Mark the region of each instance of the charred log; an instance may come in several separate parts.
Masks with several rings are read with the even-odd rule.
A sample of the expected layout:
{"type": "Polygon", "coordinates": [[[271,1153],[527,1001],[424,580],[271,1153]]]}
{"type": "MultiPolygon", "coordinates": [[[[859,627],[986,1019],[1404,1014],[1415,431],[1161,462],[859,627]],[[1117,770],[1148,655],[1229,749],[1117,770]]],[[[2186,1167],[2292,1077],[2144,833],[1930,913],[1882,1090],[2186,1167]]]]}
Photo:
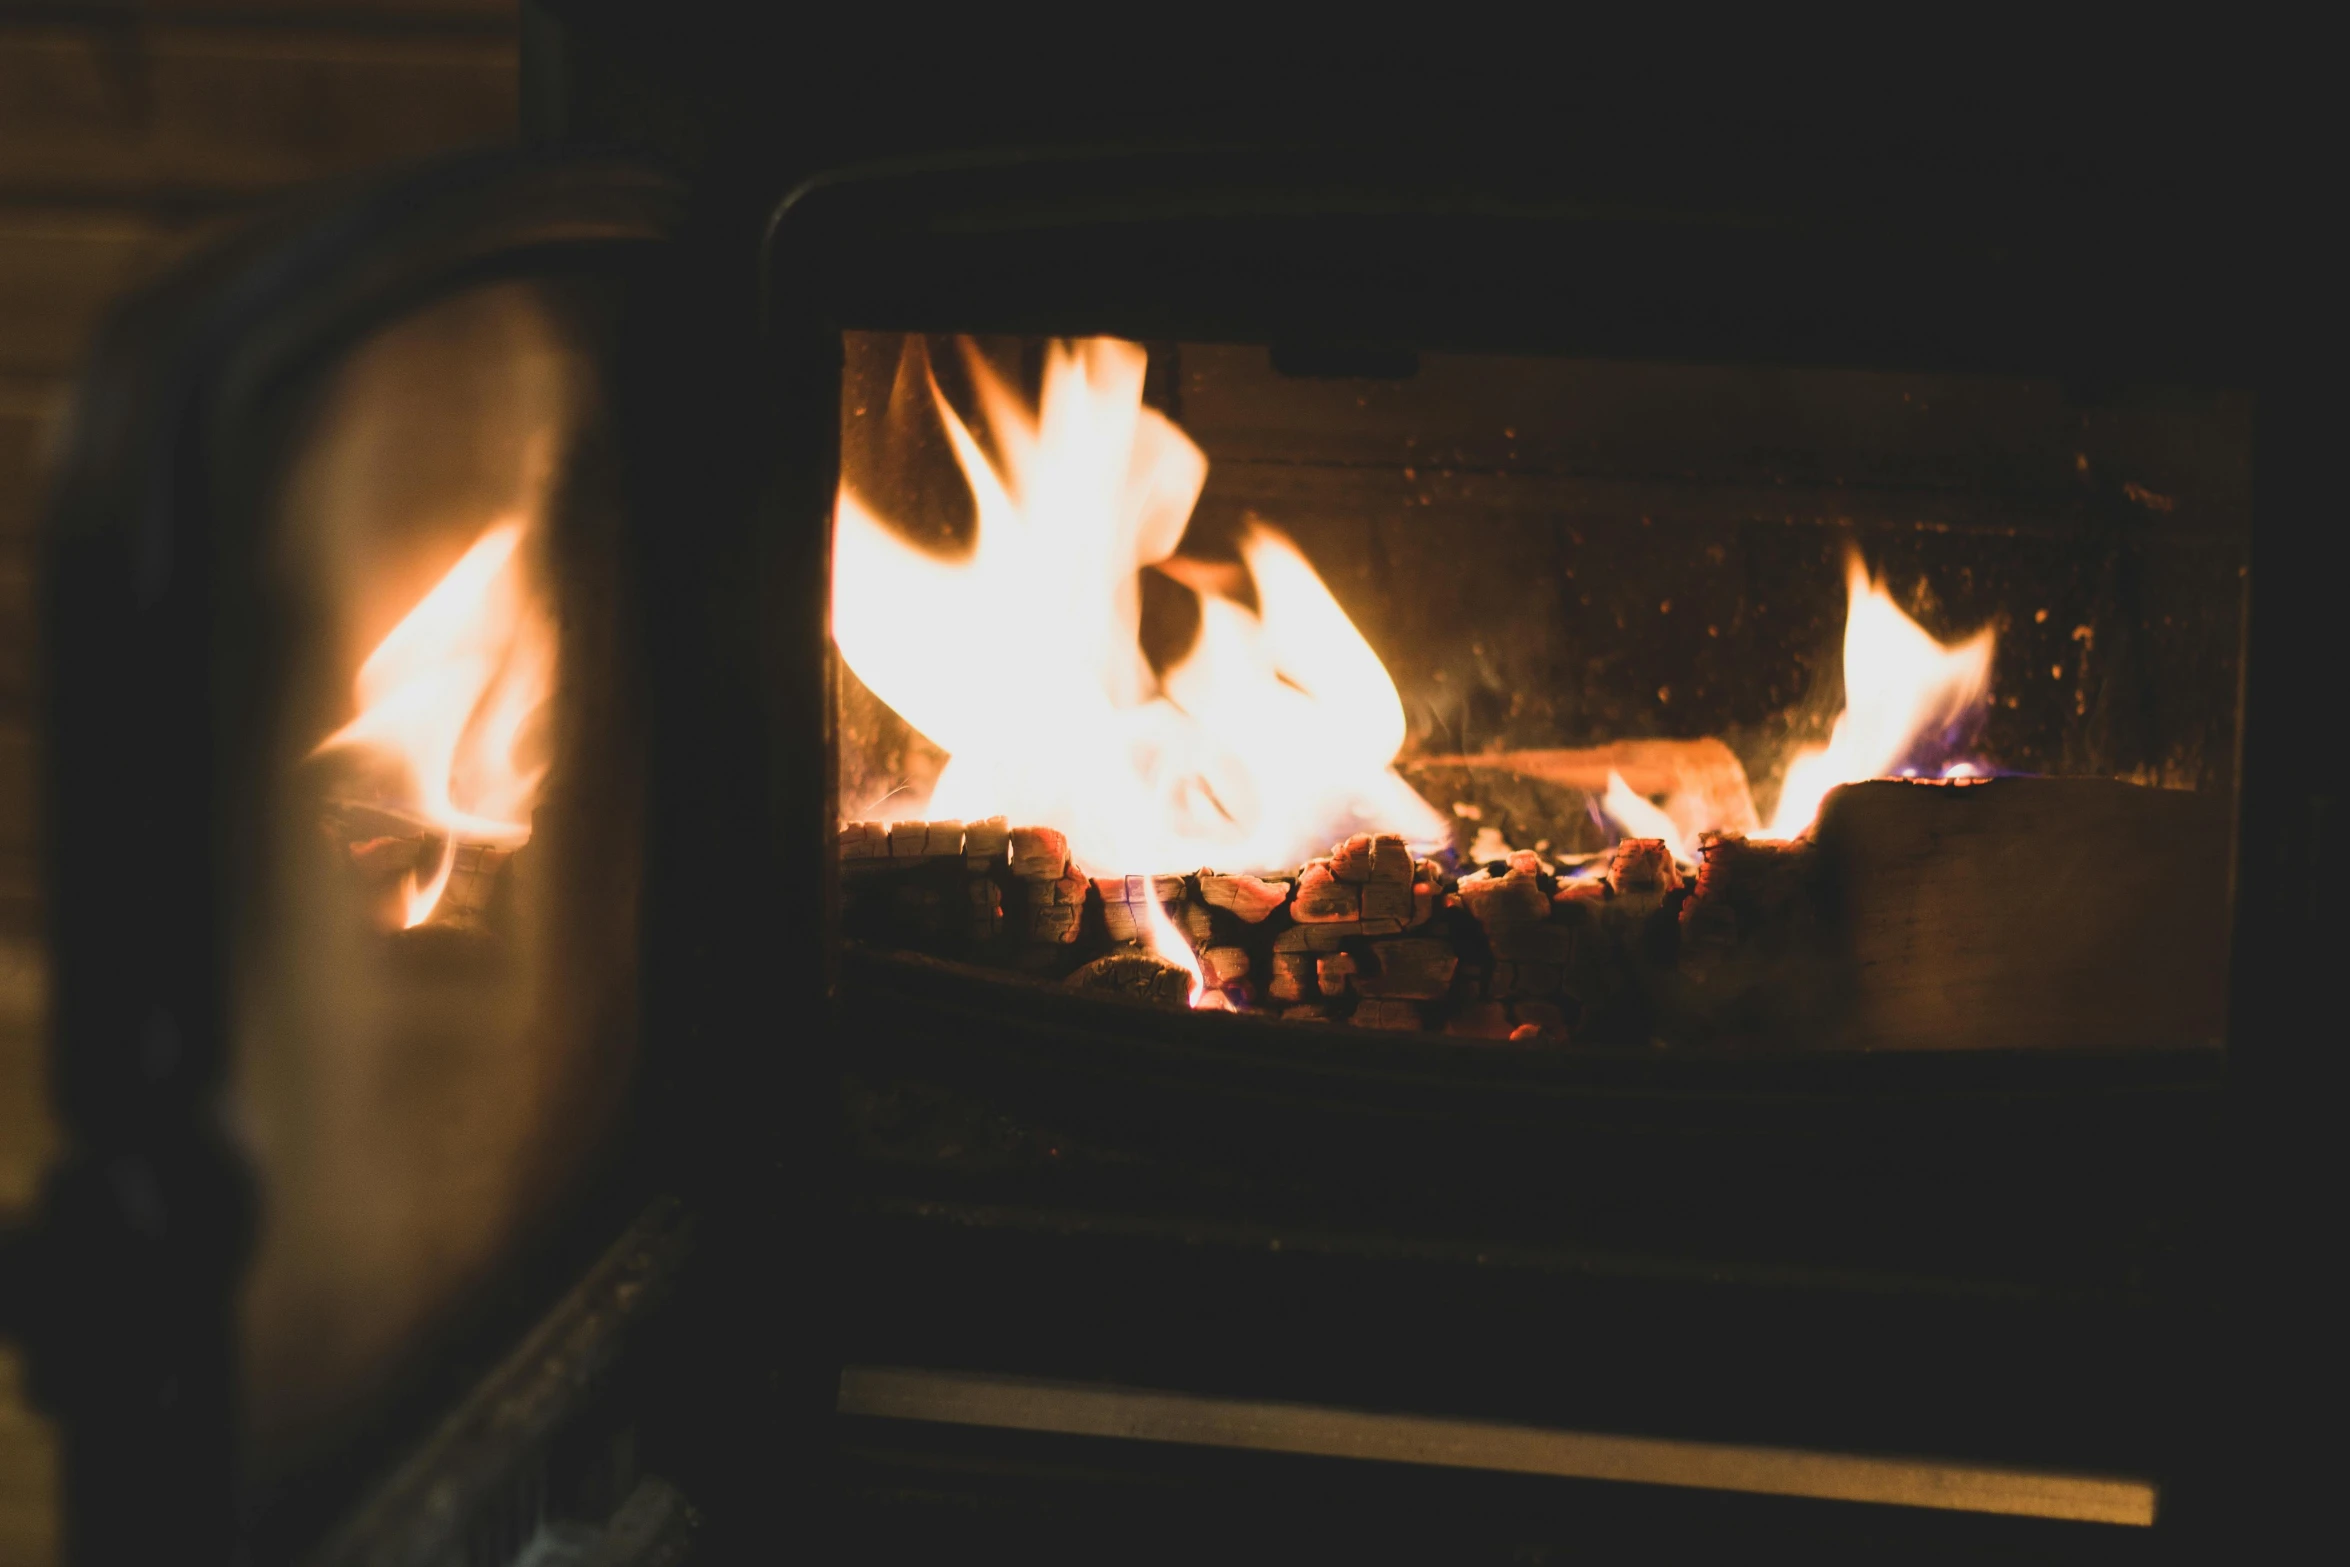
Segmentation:
{"type": "MultiPolygon", "coordinates": [[[[1164,999],[1191,977],[1145,951],[1153,902],[1199,957],[1207,1005],[1514,1044],[1735,1049],[2033,1047],[2205,1042],[2218,1036],[2223,977],[2222,900],[2224,825],[2201,797],[2097,780],[2006,780],[1969,786],[1878,782],[1832,792],[1815,835],[1787,843],[1711,834],[1690,878],[1657,840],[1627,839],[1581,864],[1521,852],[1456,878],[1440,860],[1413,860],[1400,839],[1358,835],[1284,878],[1219,872],[1087,879],[1071,861],[1060,833],[999,823],[848,824],[840,835],[845,929],[866,939],[1164,999]]],[[[370,839],[352,852],[380,875],[404,875],[414,848],[370,839]]]]}

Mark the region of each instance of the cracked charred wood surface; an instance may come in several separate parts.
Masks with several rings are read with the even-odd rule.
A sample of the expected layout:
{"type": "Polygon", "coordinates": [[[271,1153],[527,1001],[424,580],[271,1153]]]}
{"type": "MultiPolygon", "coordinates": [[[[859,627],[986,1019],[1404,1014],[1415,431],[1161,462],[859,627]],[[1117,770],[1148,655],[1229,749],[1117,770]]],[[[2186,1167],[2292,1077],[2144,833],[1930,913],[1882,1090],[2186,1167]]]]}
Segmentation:
{"type": "Polygon", "coordinates": [[[1409,778],[1455,781],[1472,797],[1499,774],[1570,791],[1594,802],[1605,796],[1611,772],[1620,775],[1631,790],[1645,798],[1680,797],[1722,831],[1749,834],[1758,830],[1747,774],[1735,754],[1717,737],[1692,739],[1656,739],[1624,741],[1593,747],[1512,750],[1481,754],[1419,756],[1398,764],[1409,778]]]}
{"type": "MultiPolygon", "coordinates": [[[[1057,883],[974,871],[950,843],[923,859],[846,858],[851,935],[1043,974],[1065,974],[1146,941],[1146,906],[1156,902],[1203,960],[1210,988],[1232,1005],[1290,1017],[1526,1043],[1762,1050],[2096,1049],[2216,1044],[2225,979],[2225,809],[2211,798],[2097,779],[2007,779],[1966,785],[1878,781],[1833,791],[1815,836],[1782,843],[1719,834],[1703,840],[1693,887],[1658,839],[1627,839],[1577,871],[1529,851],[1457,876],[1436,861],[1414,862],[1399,839],[1358,836],[1280,881],[1215,873],[1085,879],[1073,865],[1057,883]],[[960,902],[948,882],[970,879],[1027,911],[1014,929],[951,927],[928,913],[960,902]]],[[[870,856],[872,827],[843,828],[843,855],[870,856]]],[[[930,848],[937,823],[890,834],[930,848]]],[[[1015,865],[1034,829],[1011,829],[1015,865]]],[[[1181,1006],[1179,987],[1154,996],[1181,1006]]]]}

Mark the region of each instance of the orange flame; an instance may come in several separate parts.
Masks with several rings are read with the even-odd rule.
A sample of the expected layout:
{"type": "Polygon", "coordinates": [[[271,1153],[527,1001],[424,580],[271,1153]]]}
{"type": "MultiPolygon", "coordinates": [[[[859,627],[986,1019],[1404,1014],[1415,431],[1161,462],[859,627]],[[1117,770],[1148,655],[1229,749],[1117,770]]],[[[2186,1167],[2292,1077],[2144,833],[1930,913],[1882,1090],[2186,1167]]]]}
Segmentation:
{"type": "Polygon", "coordinates": [[[439,830],[442,846],[436,870],[421,883],[411,870],[403,890],[403,923],[412,928],[429,917],[446,889],[460,841],[512,848],[525,843],[545,766],[517,759],[523,732],[551,695],[556,644],[553,624],[526,580],[520,549],[525,526],[518,520],[492,526],[369,654],[354,683],[359,715],[316,748],[365,747],[397,757],[408,777],[405,804],[439,830]]]}
{"type": "Polygon", "coordinates": [[[1848,564],[1849,605],[1843,652],[1846,707],[1835,721],[1827,745],[1800,751],[1788,766],[1773,819],[1764,836],[1789,839],[1809,827],[1830,788],[1889,774],[1917,744],[1968,717],[1987,700],[1995,633],[1989,626],[1959,644],[1943,645],[1902,612],[1855,551],[1848,564]]]}
{"type": "Polygon", "coordinates": [[[1396,831],[1420,844],[1443,841],[1446,824],[1389,766],[1406,737],[1404,708],[1384,667],[1295,545],[1273,528],[1253,523],[1239,547],[1259,608],[1203,590],[1198,640],[1181,662],[1155,678],[1140,648],[1140,569],[1169,559],[1180,542],[1207,475],[1207,458],[1171,421],[1141,404],[1145,351],[1115,338],[1051,344],[1034,415],[970,352],[971,373],[999,465],[930,381],[931,397],[977,509],[976,537],[968,559],[944,560],[907,544],[844,484],[836,506],[833,635],[845,663],[872,692],[951,757],[927,802],[905,801],[901,809],[972,819],[996,814],[1065,831],[1075,857],[1094,874],[1145,874],[1189,865],[1276,866],[1302,861],[1353,830],[1396,831]]]}
{"type": "Polygon", "coordinates": [[[1630,837],[1662,839],[1674,860],[1692,864],[1692,856],[1680,827],[1668,812],[1631,789],[1618,771],[1610,768],[1601,810],[1630,837]]]}
{"type": "Polygon", "coordinates": [[[1145,900],[1143,922],[1147,944],[1153,953],[1170,964],[1183,968],[1190,976],[1189,1005],[1196,1009],[1202,1005],[1206,984],[1204,968],[1186,936],[1176,927],[1155,896],[1145,900]]]}

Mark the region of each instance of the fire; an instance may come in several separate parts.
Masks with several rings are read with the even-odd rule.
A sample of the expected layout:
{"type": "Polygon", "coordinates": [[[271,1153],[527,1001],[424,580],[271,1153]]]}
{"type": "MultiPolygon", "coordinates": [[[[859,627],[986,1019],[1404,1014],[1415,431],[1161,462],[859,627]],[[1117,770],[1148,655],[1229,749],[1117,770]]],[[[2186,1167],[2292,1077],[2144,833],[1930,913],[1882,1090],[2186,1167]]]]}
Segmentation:
{"type": "Polygon", "coordinates": [[[1629,837],[1662,839],[1676,862],[1691,863],[1692,856],[1678,825],[1666,811],[1631,789],[1618,771],[1610,769],[1601,809],[1629,837]]]}
{"type": "Polygon", "coordinates": [[[1191,976],[1187,1003],[1195,1009],[1201,1006],[1206,987],[1205,971],[1189,941],[1154,897],[1145,900],[1143,921],[1148,946],[1158,957],[1185,970],[1191,976]]]}
{"type": "Polygon", "coordinates": [[[525,844],[545,765],[521,759],[526,730],[552,693],[556,639],[551,619],[526,578],[523,522],[511,519],[490,527],[366,658],[354,683],[358,715],[316,748],[362,747],[400,762],[408,784],[400,803],[435,828],[442,842],[436,870],[424,881],[411,870],[403,890],[403,924],[413,928],[429,917],[446,889],[460,841],[510,848],[525,844]]]}
{"type": "Polygon", "coordinates": [[[1988,626],[1960,644],[1943,645],[1902,612],[1855,551],[1848,564],[1849,605],[1843,650],[1846,707],[1835,721],[1827,745],[1799,752],[1788,765],[1774,817],[1763,836],[1794,837],[1809,826],[1827,792],[1838,785],[1890,775],[1914,752],[1974,720],[1987,700],[1995,632],[1988,626]]]}
{"type": "Polygon", "coordinates": [[[837,501],[832,621],[840,656],[867,688],[951,757],[928,802],[905,803],[934,817],[1004,816],[1065,831],[1075,857],[1095,874],[1144,874],[1202,865],[1271,867],[1297,864],[1353,831],[1395,831],[1420,844],[1443,841],[1446,824],[1390,767],[1407,734],[1403,706],[1386,669],[1296,547],[1276,529],[1253,521],[1238,544],[1254,610],[1204,573],[1186,573],[1201,598],[1198,640],[1179,662],[1156,677],[1140,647],[1140,571],[1173,557],[1207,476],[1207,458],[1170,420],[1141,402],[1146,353],[1133,343],[1100,338],[1051,344],[1034,413],[965,345],[992,458],[930,378],[931,399],[977,510],[976,538],[966,559],[944,559],[909,545],[844,483],[837,501]]]}
{"type": "MultiPolygon", "coordinates": [[[[837,497],[832,622],[840,657],[867,688],[950,757],[927,800],[900,799],[899,813],[968,820],[994,816],[1061,829],[1078,861],[1094,874],[1148,874],[1193,866],[1282,867],[1305,861],[1353,831],[1397,832],[1418,846],[1446,841],[1448,824],[1391,767],[1406,738],[1405,710],[1387,670],[1296,546],[1278,530],[1251,518],[1237,541],[1238,569],[1176,556],[1209,472],[1205,454],[1167,418],[1141,403],[1146,353],[1132,343],[1100,338],[1050,344],[1035,409],[1013,394],[968,342],[964,346],[987,448],[924,368],[931,403],[976,510],[969,554],[950,559],[914,546],[844,482],[837,497]],[[1142,652],[1140,571],[1155,567],[1199,595],[1200,625],[1192,648],[1159,675],[1142,652]]],[[[1843,654],[1846,702],[1827,741],[1792,758],[1766,837],[1805,831],[1831,787],[1890,774],[1976,719],[1988,697],[1993,631],[1945,646],[1904,614],[1854,553],[1843,654]]],[[[1681,861],[1701,831],[1751,829],[1753,811],[1723,821],[1724,803],[1676,795],[1658,807],[1612,774],[1600,808],[1628,834],[1663,839],[1681,861]]],[[[1153,945],[1199,977],[1198,964],[1178,932],[1152,926],[1153,945]]]]}
{"type": "MultiPolygon", "coordinates": [[[[1759,836],[1789,839],[1808,828],[1828,791],[1841,784],[1889,775],[1923,752],[1948,747],[1949,737],[1970,727],[1987,701],[1995,633],[1988,627],[1960,644],[1943,645],[1902,612],[1855,552],[1848,567],[1849,605],[1843,652],[1846,700],[1826,746],[1807,748],[1790,760],[1774,819],[1759,836]]],[[[1662,839],[1677,861],[1690,862],[1690,846],[1698,833],[1735,828],[1732,822],[1716,819],[1722,804],[1683,793],[1667,798],[1661,807],[1633,790],[1611,769],[1600,810],[1627,836],[1662,839]]],[[[1978,775],[1971,763],[1955,762],[1943,770],[1946,778],[1978,775]]]]}

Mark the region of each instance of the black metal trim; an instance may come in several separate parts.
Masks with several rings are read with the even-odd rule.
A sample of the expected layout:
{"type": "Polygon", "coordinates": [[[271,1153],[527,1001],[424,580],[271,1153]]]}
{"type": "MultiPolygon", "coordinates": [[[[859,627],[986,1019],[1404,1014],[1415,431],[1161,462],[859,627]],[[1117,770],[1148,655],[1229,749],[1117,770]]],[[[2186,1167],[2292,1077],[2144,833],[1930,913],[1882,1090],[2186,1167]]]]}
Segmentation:
{"type": "Polygon", "coordinates": [[[2145,1528],[2155,1523],[2160,1488],[2144,1478],[1988,1465],[1940,1458],[1835,1452],[1741,1443],[1701,1442],[1531,1426],[1516,1422],[1372,1411],[962,1371],[857,1364],[842,1371],[838,1407],[843,1416],[1053,1433],[1103,1440],[1167,1443],[1391,1463],[2041,1518],[2145,1528]]]}
{"type": "Polygon", "coordinates": [[[532,1503],[508,1530],[526,1542],[543,1522],[548,1451],[566,1425],[597,1400],[632,1342],[670,1297],[696,1248],[698,1227],[693,1214],[673,1198],[655,1202],[564,1298],[402,1464],[380,1482],[325,1543],[305,1558],[308,1567],[425,1567],[455,1558],[517,1491],[532,1503]]]}
{"type": "MultiPolygon", "coordinates": [[[[2111,225],[1980,227],[1981,217],[1878,225],[1728,206],[1636,210],[1584,201],[1562,183],[1505,185],[1447,165],[1195,150],[1062,156],[992,155],[837,170],[804,183],[773,214],[763,267],[766,331],[784,407],[803,412],[764,523],[775,549],[824,572],[837,454],[819,443],[837,418],[838,332],[852,328],[1361,345],[2039,375],[2094,384],[2135,379],[2249,387],[2259,400],[2261,485],[2252,553],[2273,570],[2287,524],[2277,495],[2313,499],[2310,431],[2294,413],[2315,383],[2259,257],[2213,233],[2158,247],[2111,225]]],[[[2185,1473],[2189,1529],[2206,1527],[2214,1425],[2195,1429],[2214,1386],[2223,1128],[2247,1060],[2303,1078],[2284,998],[2309,989],[2274,960],[2299,939],[2235,970],[2231,1051],[2194,1057],[1997,1053],[1973,1060],[1814,1059],[1479,1063],[1461,1049],[1366,1041],[1347,1061],[1252,1034],[996,999],[977,978],[852,952],[842,960],[833,1035],[841,1059],[880,1078],[949,1082],[976,1105],[1065,1114],[1174,1087],[1175,1098],[1125,1105],[1122,1127],[1180,1147],[1255,1148],[1322,1115],[1366,1170],[1394,1157],[1358,1131],[1367,1110],[1419,1092],[1452,1106],[1531,1089],[1565,1141],[1611,1127],[1609,1144],[1691,1190],[1748,1186],[1757,1137],[1709,1146],[1710,1121],[1816,1140],[1827,1106],[1856,1129],[1890,1108],[1958,1158],[1974,1152],[2028,1193],[2022,1155],[2117,1190],[2142,1173],[2161,1186],[2169,1237],[2146,1293],[2180,1355],[2154,1372],[2183,1397],[2166,1449],[2185,1473]]],[[[2304,757],[2291,781],[2271,772],[2278,747],[2253,733],[2247,752],[2237,860],[2292,864],[2292,889],[2322,887],[2294,856],[2331,794],[2304,757]]],[[[2293,703],[2263,591],[2254,594],[2247,715],[2293,703]]],[[[1005,1181],[891,1167],[884,1200],[986,1202],[1005,1181]]],[[[789,853],[829,878],[830,795],[776,819],[789,853]]],[[[805,594],[774,604],[780,641],[823,648],[823,605],[805,594]]],[[[2238,903],[2238,953],[2269,943],[2298,905],[2238,903]]],[[[774,743],[829,758],[829,718],[774,743]]],[[[1882,1189],[1863,1208],[1897,1224],[1902,1203],[1882,1189]]],[[[1488,1151],[1464,1132],[1437,1141],[1472,1160],[1488,1151]]],[[[788,714],[801,721],[826,710],[814,690],[788,714]]],[[[1851,1179],[1879,1184],[1878,1167],[1858,1157],[1851,1179]]]]}

